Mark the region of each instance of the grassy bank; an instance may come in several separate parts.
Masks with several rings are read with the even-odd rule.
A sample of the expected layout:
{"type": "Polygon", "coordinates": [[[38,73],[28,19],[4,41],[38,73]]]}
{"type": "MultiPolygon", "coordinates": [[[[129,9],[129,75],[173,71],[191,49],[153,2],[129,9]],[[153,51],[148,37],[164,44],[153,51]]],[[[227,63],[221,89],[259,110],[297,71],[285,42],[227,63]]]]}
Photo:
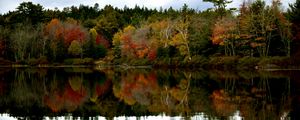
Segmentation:
{"type": "Polygon", "coordinates": [[[160,58],[153,61],[150,61],[146,59],[125,59],[125,58],[114,60],[113,64],[118,65],[139,66],[146,66],[150,65],[154,67],[155,68],[194,68],[215,69],[268,69],[296,69],[300,68],[300,66],[296,64],[288,57],[267,57],[263,58],[251,57],[212,57],[194,56],[189,60],[184,60],[181,58],[160,58]]]}
{"type": "Polygon", "coordinates": [[[12,62],[8,60],[0,59],[0,65],[7,67],[11,66],[12,67],[24,67],[37,66],[41,67],[54,66],[83,66],[105,65],[114,66],[112,65],[131,66],[151,66],[155,68],[189,68],[196,69],[200,68],[207,69],[235,69],[239,70],[256,69],[296,69],[300,68],[300,65],[296,62],[292,60],[288,57],[267,57],[263,58],[251,57],[212,57],[194,56],[189,60],[185,60],[182,58],[177,57],[171,58],[160,58],[151,61],[147,59],[133,59],[123,58],[111,60],[99,60],[95,61],[94,59],[90,58],[82,58],[84,59],[78,58],[66,59],[62,62],[56,63],[58,62],[49,62],[46,58],[32,59],[25,61],[12,62]]]}

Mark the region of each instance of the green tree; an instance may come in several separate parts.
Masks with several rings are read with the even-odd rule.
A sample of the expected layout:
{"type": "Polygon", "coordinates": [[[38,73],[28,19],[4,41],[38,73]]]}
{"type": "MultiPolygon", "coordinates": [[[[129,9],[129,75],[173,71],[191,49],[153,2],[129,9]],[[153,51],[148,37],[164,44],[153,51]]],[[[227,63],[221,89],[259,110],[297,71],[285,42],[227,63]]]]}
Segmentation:
{"type": "Polygon", "coordinates": [[[293,39],[292,37],[293,41],[292,40],[293,44],[292,50],[294,54],[294,56],[300,56],[300,48],[299,50],[300,42],[300,0],[295,0],[297,1],[293,4],[290,4],[290,7],[287,12],[287,16],[290,21],[291,21],[292,25],[292,31],[293,39]]]}
{"type": "Polygon", "coordinates": [[[212,31],[211,29],[215,22],[215,18],[216,19],[213,13],[215,12],[209,12],[209,14],[205,12],[191,16],[191,22],[189,26],[189,43],[191,54],[192,56],[197,55],[209,55],[213,48],[212,43],[210,39],[211,33],[212,35],[212,31]]]}
{"type": "Polygon", "coordinates": [[[80,56],[82,54],[82,50],[80,42],[76,40],[72,41],[72,42],[68,49],[68,53],[73,56],[76,57],[80,56]]]}
{"type": "Polygon", "coordinates": [[[225,0],[202,0],[205,2],[209,2],[213,3],[216,9],[216,11],[221,17],[225,15],[226,13],[226,8],[227,4],[231,3],[233,1],[225,0]]]}
{"type": "Polygon", "coordinates": [[[84,55],[88,57],[90,57],[95,58],[96,56],[95,57],[96,49],[96,38],[98,34],[96,30],[93,28],[89,30],[90,38],[91,39],[87,40],[83,46],[84,55]]]}
{"type": "Polygon", "coordinates": [[[30,25],[26,24],[18,24],[14,29],[13,33],[10,36],[11,41],[12,39],[12,43],[11,47],[13,48],[14,54],[14,59],[17,61],[22,61],[26,59],[30,59],[33,51],[38,51],[33,49],[36,49],[34,48],[30,45],[34,44],[34,43],[38,36],[37,31],[33,29],[30,25]]]}
{"type": "Polygon", "coordinates": [[[21,3],[17,8],[17,11],[19,15],[18,16],[19,18],[19,22],[23,22],[24,20],[28,20],[30,22],[34,25],[40,22],[43,22],[44,15],[43,11],[43,7],[39,4],[34,4],[31,2],[25,2],[21,3]]]}
{"type": "Polygon", "coordinates": [[[9,29],[4,27],[0,25],[0,57],[4,58],[8,58],[8,52],[10,47],[9,44],[10,41],[9,36],[10,31],[9,29]]]}
{"type": "Polygon", "coordinates": [[[102,14],[97,18],[97,23],[95,27],[95,28],[99,34],[100,32],[103,35],[105,35],[105,38],[109,40],[110,44],[111,43],[113,36],[117,31],[118,33],[119,28],[123,27],[122,26],[121,19],[122,19],[120,15],[112,6],[108,5],[109,6],[105,6],[103,12],[102,10],[102,14]]]}
{"type": "Polygon", "coordinates": [[[99,45],[96,47],[95,58],[102,58],[106,56],[107,54],[107,50],[103,45],[99,45]]]}
{"type": "Polygon", "coordinates": [[[275,18],[275,23],[277,27],[277,29],[276,30],[279,35],[279,39],[280,37],[282,44],[283,42],[283,50],[286,55],[286,56],[290,57],[291,51],[292,33],[291,29],[292,25],[292,23],[288,21],[284,14],[280,9],[281,4],[280,1],[273,1],[272,6],[272,13],[274,14],[275,18]]]}
{"type": "Polygon", "coordinates": [[[245,36],[251,37],[250,41],[250,45],[252,48],[257,50],[259,56],[261,57],[265,57],[270,55],[269,52],[270,52],[271,42],[275,42],[273,38],[274,34],[273,34],[276,27],[274,13],[272,13],[272,9],[268,6],[266,6],[264,1],[258,0],[257,0],[248,6],[241,12],[240,17],[242,20],[240,27],[241,33],[247,35],[245,36]]]}

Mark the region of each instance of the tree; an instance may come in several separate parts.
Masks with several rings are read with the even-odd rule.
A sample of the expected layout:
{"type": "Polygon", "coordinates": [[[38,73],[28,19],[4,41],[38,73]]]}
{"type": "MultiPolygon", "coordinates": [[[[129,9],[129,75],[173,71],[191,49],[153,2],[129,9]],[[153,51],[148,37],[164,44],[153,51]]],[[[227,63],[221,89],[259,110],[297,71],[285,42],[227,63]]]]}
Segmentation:
{"type": "Polygon", "coordinates": [[[98,45],[96,48],[95,54],[95,58],[102,58],[106,56],[107,54],[107,49],[102,45],[98,45]]]}
{"type": "Polygon", "coordinates": [[[256,0],[256,1],[243,8],[239,17],[240,21],[240,26],[241,34],[242,34],[248,37],[245,38],[250,38],[250,39],[249,43],[252,48],[257,50],[259,56],[261,57],[265,57],[271,55],[269,54],[270,50],[270,47],[272,47],[272,43],[276,42],[276,39],[273,39],[274,35],[274,32],[276,28],[274,13],[273,13],[271,8],[270,7],[265,5],[265,2],[260,0],[256,0]]]}
{"type": "Polygon", "coordinates": [[[115,34],[114,35],[112,43],[113,47],[112,49],[113,49],[115,59],[116,58],[120,58],[121,56],[121,37],[123,33],[123,31],[120,31],[115,34]]]}
{"type": "Polygon", "coordinates": [[[68,49],[68,53],[71,55],[76,57],[82,54],[82,50],[80,42],[76,40],[72,41],[72,42],[68,49]]]}
{"type": "Polygon", "coordinates": [[[0,57],[3,58],[8,57],[7,54],[7,53],[9,49],[9,36],[10,30],[6,28],[4,28],[4,27],[0,25],[0,57]]]}
{"type": "Polygon", "coordinates": [[[292,20],[290,21],[296,25],[299,25],[300,23],[300,2],[299,0],[295,0],[297,1],[293,4],[288,5],[290,6],[290,7],[287,12],[288,14],[289,21],[290,20],[292,20]]]}
{"type": "Polygon", "coordinates": [[[67,47],[71,44],[72,41],[77,40],[82,44],[85,42],[88,37],[88,31],[84,28],[82,27],[78,21],[71,18],[67,18],[67,20],[63,23],[64,25],[64,31],[63,35],[65,44],[67,47]]]}
{"type": "Polygon", "coordinates": [[[292,33],[291,29],[292,23],[289,22],[284,15],[282,11],[281,13],[280,6],[281,5],[280,1],[276,1],[274,0],[272,3],[272,11],[275,16],[275,23],[277,27],[276,32],[277,30],[277,34],[278,33],[282,43],[283,43],[283,48],[286,55],[286,56],[290,57],[291,51],[291,47],[292,33]]]}
{"type": "Polygon", "coordinates": [[[95,28],[99,34],[104,35],[106,39],[108,39],[110,42],[111,43],[113,36],[117,31],[118,33],[118,29],[122,27],[121,19],[122,19],[120,15],[112,6],[108,5],[109,6],[105,6],[102,13],[97,19],[97,26],[96,24],[95,28]]]}
{"type": "Polygon", "coordinates": [[[83,46],[84,55],[88,57],[92,57],[95,58],[96,48],[96,43],[97,31],[93,28],[89,30],[90,37],[91,38],[87,40],[83,46]]]}
{"type": "Polygon", "coordinates": [[[179,50],[181,55],[185,56],[186,58],[186,60],[191,60],[190,47],[189,48],[188,34],[189,36],[188,31],[189,21],[181,19],[180,19],[176,22],[175,23],[175,28],[174,26],[175,30],[179,33],[175,34],[172,38],[172,41],[169,43],[173,46],[177,47],[179,50]]]}
{"type": "Polygon", "coordinates": [[[213,44],[222,45],[224,45],[225,49],[225,55],[231,56],[235,56],[236,54],[236,47],[237,39],[239,39],[240,35],[238,34],[239,32],[237,27],[237,23],[235,19],[233,18],[228,17],[224,17],[217,21],[214,27],[211,39],[213,44]]]}
{"type": "Polygon", "coordinates": [[[212,29],[215,22],[215,20],[219,20],[215,18],[214,12],[208,11],[201,13],[198,15],[192,15],[191,17],[191,21],[189,25],[189,45],[191,53],[192,56],[197,55],[205,55],[207,56],[213,49],[212,43],[210,39],[210,37],[212,33],[212,29]]]}
{"type": "Polygon", "coordinates": [[[43,15],[44,17],[43,11],[43,7],[39,4],[36,5],[31,2],[23,2],[17,7],[17,11],[19,15],[17,15],[21,18],[19,18],[19,22],[21,22],[25,20],[25,21],[27,20],[33,24],[34,25],[40,22],[43,22],[43,15]]]}
{"type": "Polygon", "coordinates": [[[233,1],[225,0],[202,0],[205,2],[209,2],[213,3],[216,9],[216,12],[219,13],[219,14],[221,17],[225,15],[226,13],[226,8],[227,4],[231,3],[233,1]]]}
{"type": "Polygon", "coordinates": [[[299,50],[300,42],[300,0],[295,0],[297,1],[293,4],[290,4],[290,7],[287,12],[287,17],[290,21],[292,24],[292,29],[293,39],[292,37],[294,46],[292,49],[292,50],[294,54],[293,56],[299,56],[300,52],[299,53],[300,49],[299,50]]]}
{"type": "Polygon", "coordinates": [[[60,20],[56,19],[53,19],[46,25],[45,30],[45,34],[44,34],[46,38],[44,39],[49,39],[49,46],[50,50],[49,53],[51,53],[51,57],[48,58],[53,58],[53,60],[59,60],[57,59],[63,56],[59,55],[60,54],[65,54],[64,50],[65,48],[64,43],[63,45],[63,40],[64,28],[60,20]]]}
{"type": "Polygon", "coordinates": [[[37,36],[36,32],[31,26],[24,24],[18,24],[15,28],[15,29],[11,35],[10,34],[10,38],[12,41],[12,46],[14,53],[14,57],[15,61],[22,61],[28,58],[29,60],[30,58],[30,52],[27,50],[30,48],[32,48],[32,46],[30,46],[30,44],[37,36]]]}

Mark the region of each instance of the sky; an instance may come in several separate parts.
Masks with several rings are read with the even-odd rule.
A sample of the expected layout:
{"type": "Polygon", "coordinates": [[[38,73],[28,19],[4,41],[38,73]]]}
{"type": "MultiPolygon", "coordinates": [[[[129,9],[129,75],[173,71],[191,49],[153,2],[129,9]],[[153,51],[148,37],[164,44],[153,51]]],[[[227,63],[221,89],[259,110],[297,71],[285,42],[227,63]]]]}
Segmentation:
{"type": "MultiPolygon", "coordinates": [[[[135,5],[144,6],[148,8],[155,8],[159,9],[160,7],[164,8],[168,8],[172,6],[174,8],[181,8],[185,3],[191,8],[193,8],[197,10],[205,10],[205,9],[213,7],[213,4],[205,2],[202,2],[202,0],[0,0],[0,14],[3,14],[8,12],[9,11],[14,11],[17,6],[22,2],[26,2],[30,1],[34,3],[35,4],[40,4],[46,9],[53,9],[56,7],[61,10],[65,7],[75,6],[79,6],[81,4],[85,5],[94,6],[95,3],[98,3],[100,8],[103,8],[104,6],[109,4],[115,7],[122,8],[126,5],[128,7],[134,7],[135,5]]],[[[238,7],[244,1],[242,0],[233,0],[233,2],[227,6],[229,7],[227,8],[238,7]]],[[[288,7],[288,3],[293,3],[297,0],[281,0],[283,4],[283,9],[289,8],[288,7]]],[[[268,3],[271,3],[272,0],[264,0],[268,3]]]]}

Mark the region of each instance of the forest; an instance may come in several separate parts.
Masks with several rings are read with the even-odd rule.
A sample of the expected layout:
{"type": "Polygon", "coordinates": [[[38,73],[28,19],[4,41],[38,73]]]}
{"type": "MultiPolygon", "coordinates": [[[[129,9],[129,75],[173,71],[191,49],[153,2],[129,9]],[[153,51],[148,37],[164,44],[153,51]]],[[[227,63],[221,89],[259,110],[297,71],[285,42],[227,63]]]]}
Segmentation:
{"type": "Polygon", "coordinates": [[[252,68],[256,67],[269,68],[283,68],[300,66],[300,39],[300,0],[296,0],[296,3],[292,4],[285,10],[281,5],[280,0],[273,0],[272,4],[266,4],[264,0],[254,0],[242,3],[239,8],[226,8],[230,1],[226,0],[203,0],[214,4],[214,8],[201,11],[190,8],[185,4],[179,9],[175,9],[171,7],[167,9],[150,9],[146,7],[135,6],[134,8],[129,8],[125,5],[124,8],[118,8],[108,5],[101,9],[97,3],[93,6],[85,6],[85,5],[66,7],[61,10],[57,8],[53,9],[46,9],[39,4],[35,4],[31,2],[23,2],[13,11],[0,15],[0,65],[46,65],[50,64],[55,65],[91,65],[95,64],[112,65],[121,65],[142,66],[149,65],[159,67],[203,67],[226,68],[252,68]]]}

